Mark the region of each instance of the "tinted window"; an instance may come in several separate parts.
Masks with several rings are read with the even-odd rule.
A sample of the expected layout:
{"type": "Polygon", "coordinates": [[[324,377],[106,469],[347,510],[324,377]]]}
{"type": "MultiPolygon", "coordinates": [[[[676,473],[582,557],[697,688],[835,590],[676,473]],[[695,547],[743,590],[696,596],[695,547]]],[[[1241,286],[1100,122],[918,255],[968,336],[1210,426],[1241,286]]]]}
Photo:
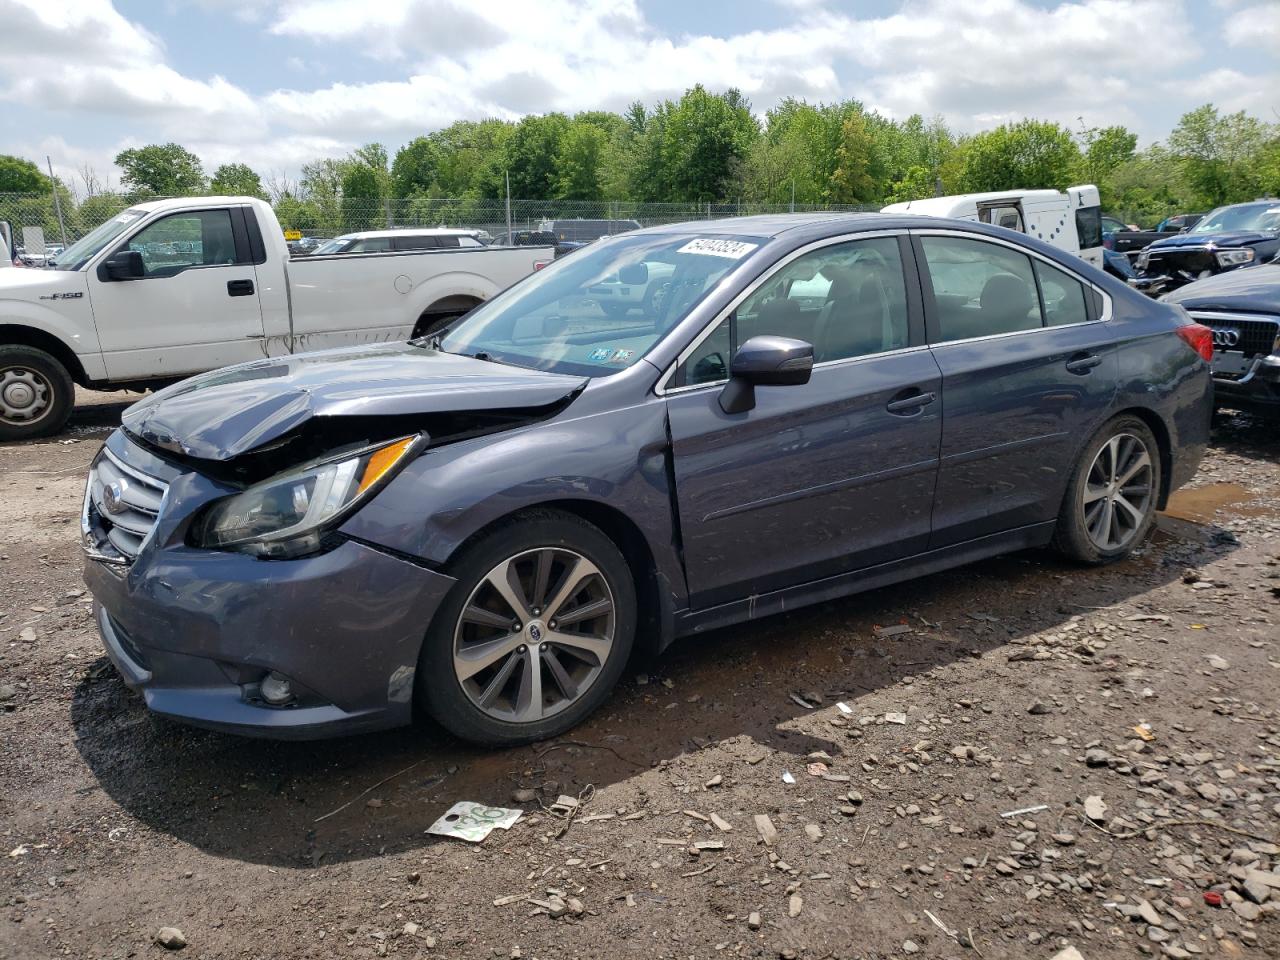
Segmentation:
{"type": "Polygon", "coordinates": [[[385,252],[391,249],[391,237],[374,237],[355,241],[341,252],[355,253],[385,252]]]}
{"type": "Polygon", "coordinates": [[[1041,327],[1041,318],[1036,286],[1029,257],[1005,246],[958,237],[928,236],[921,238],[936,303],[940,342],[1006,333],[1041,327]]]}
{"type": "Polygon", "coordinates": [[[1086,322],[1092,318],[1085,288],[1081,283],[1063,271],[1037,260],[1034,265],[1039,282],[1044,303],[1046,324],[1052,326],[1086,322]]]}
{"type": "Polygon", "coordinates": [[[731,354],[745,341],[758,335],[778,335],[813,343],[816,363],[874,354],[908,345],[907,299],[897,238],[883,237],[827,246],[802,256],[776,271],[703,341],[686,363],[681,385],[711,382],[725,379],[731,354]]]}
{"type": "Polygon", "coordinates": [[[460,246],[459,237],[454,235],[435,236],[436,246],[440,248],[457,248],[460,246]]]}
{"type": "Polygon", "coordinates": [[[1102,218],[1098,207],[1088,207],[1075,210],[1075,218],[1079,244],[1082,250],[1100,246],[1103,242],[1102,218]]]}
{"type": "Polygon", "coordinates": [[[130,239],[127,249],[141,252],[147,275],[168,275],[193,266],[208,266],[237,263],[237,258],[230,212],[224,209],[218,210],[185,212],[165,217],[151,224],[130,239]]]}
{"type": "Polygon", "coordinates": [[[413,250],[434,249],[438,247],[437,237],[432,235],[411,235],[394,238],[394,247],[398,250],[413,250]]]}

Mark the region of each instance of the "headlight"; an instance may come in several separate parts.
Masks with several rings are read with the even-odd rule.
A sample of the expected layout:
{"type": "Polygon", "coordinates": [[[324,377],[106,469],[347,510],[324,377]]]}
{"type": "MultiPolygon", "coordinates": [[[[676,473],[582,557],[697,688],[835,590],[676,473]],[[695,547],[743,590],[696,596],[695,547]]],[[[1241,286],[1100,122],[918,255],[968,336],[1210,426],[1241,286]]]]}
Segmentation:
{"type": "Polygon", "coordinates": [[[318,550],[324,532],[353,512],[396,472],[420,439],[414,436],[302,466],[271,478],[213,504],[196,527],[194,539],[200,547],[234,550],[272,558],[290,558],[318,550]]]}
{"type": "Polygon", "coordinates": [[[1136,266],[1139,268],[1145,268],[1149,262],[1150,257],[1147,251],[1143,250],[1138,256],[1136,260],[1136,266]]]}
{"type": "Polygon", "coordinates": [[[1251,262],[1255,259],[1256,253],[1252,248],[1244,248],[1246,249],[1225,250],[1221,250],[1216,253],[1216,257],[1219,265],[1224,267],[1240,265],[1251,262]]]}

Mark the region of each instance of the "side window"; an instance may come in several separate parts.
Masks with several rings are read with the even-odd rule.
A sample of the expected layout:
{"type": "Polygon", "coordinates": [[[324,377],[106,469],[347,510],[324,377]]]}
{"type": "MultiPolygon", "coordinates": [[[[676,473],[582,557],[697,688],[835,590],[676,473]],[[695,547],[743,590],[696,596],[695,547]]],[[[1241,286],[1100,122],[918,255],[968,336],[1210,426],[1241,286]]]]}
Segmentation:
{"type": "Polygon", "coordinates": [[[400,237],[393,238],[393,246],[395,250],[402,251],[432,249],[437,247],[436,237],[432,235],[408,235],[400,237]]]}
{"type": "Polygon", "coordinates": [[[980,221],[1021,232],[1025,232],[1020,210],[1017,206],[993,206],[980,209],[980,221]]]}
{"type": "Polygon", "coordinates": [[[1075,219],[1079,245],[1082,250],[1103,246],[1103,219],[1100,214],[1100,207],[1079,207],[1075,212],[1075,219]]]}
{"type": "Polygon", "coordinates": [[[458,236],[454,235],[442,235],[435,238],[437,247],[442,248],[458,248],[460,245],[458,236]]]}
{"type": "Polygon", "coordinates": [[[343,252],[350,253],[388,252],[391,248],[391,237],[375,237],[357,240],[343,252]]]}
{"type": "Polygon", "coordinates": [[[169,276],[190,267],[232,264],[238,262],[230,212],[225,210],[183,212],[160,219],[141,230],[128,243],[127,249],[141,253],[147,276],[169,276]]]}
{"type": "Polygon", "coordinates": [[[940,335],[937,342],[943,342],[1039,328],[1042,324],[1036,285],[1029,257],[1009,248],[992,243],[960,237],[924,236],[921,240],[935,298],[940,335]]]}
{"type": "Polygon", "coordinates": [[[732,353],[748,339],[763,335],[777,335],[811,342],[817,363],[875,354],[909,345],[907,297],[899,246],[896,237],[879,237],[828,246],[803,255],[770,275],[690,356],[676,382],[681,386],[726,380],[732,353]]]}
{"type": "Polygon", "coordinates": [[[1082,284],[1064,272],[1041,261],[1036,261],[1034,265],[1039,282],[1044,305],[1046,325],[1051,326],[1082,323],[1092,319],[1092,312],[1089,308],[1090,301],[1082,284]]]}

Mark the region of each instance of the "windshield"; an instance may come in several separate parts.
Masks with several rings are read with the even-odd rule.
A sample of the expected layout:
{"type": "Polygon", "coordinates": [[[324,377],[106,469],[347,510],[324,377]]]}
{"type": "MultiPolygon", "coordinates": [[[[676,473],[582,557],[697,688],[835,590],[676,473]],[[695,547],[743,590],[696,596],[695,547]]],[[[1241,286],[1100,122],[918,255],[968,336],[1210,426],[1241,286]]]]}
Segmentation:
{"type": "Polygon", "coordinates": [[[441,350],[530,368],[592,376],[608,376],[636,363],[706,295],[735,266],[764,242],[761,237],[682,234],[626,235],[597,243],[536,273],[470,314],[439,341],[441,350]]]}
{"type": "Polygon", "coordinates": [[[132,208],[103,223],[57,256],[57,261],[50,264],[57,269],[72,271],[80,269],[101,250],[110,244],[133,224],[140,220],[146,213],[140,209],[132,208]]]}
{"type": "Polygon", "coordinates": [[[1216,209],[1203,217],[1189,232],[1198,234],[1243,231],[1257,231],[1280,232],[1280,201],[1263,203],[1234,205],[1216,209]]]}

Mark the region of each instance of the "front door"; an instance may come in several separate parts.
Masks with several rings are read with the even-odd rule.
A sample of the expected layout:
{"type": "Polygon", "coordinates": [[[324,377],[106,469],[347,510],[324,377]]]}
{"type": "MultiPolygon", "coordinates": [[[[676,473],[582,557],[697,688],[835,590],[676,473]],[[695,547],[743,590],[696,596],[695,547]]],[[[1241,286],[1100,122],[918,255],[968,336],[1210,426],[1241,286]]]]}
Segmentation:
{"type": "Polygon", "coordinates": [[[178,377],[264,356],[264,333],[257,286],[258,280],[242,224],[235,229],[232,209],[176,212],[149,223],[111,252],[126,249],[141,252],[146,275],[135,280],[108,280],[91,268],[89,275],[90,298],[109,379],[120,380],[178,377]]]}
{"type": "Polygon", "coordinates": [[[927,544],[941,428],[940,375],[931,353],[923,346],[918,284],[905,238],[880,237],[823,244],[774,270],[683,359],[667,398],[679,512],[691,607],[698,609],[891,560],[923,550],[927,544]],[[749,338],[766,333],[811,341],[816,351],[812,380],[803,386],[756,387],[756,407],[744,413],[724,414],[719,402],[732,352],[749,338]]]}
{"type": "Polygon", "coordinates": [[[1107,417],[1117,386],[1118,360],[1107,323],[1099,321],[1099,295],[1068,271],[1010,245],[940,232],[916,237],[932,351],[941,370],[944,417],[940,464],[930,546],[936,548],[1056,518],[1079,448],[1107,417]]]}

